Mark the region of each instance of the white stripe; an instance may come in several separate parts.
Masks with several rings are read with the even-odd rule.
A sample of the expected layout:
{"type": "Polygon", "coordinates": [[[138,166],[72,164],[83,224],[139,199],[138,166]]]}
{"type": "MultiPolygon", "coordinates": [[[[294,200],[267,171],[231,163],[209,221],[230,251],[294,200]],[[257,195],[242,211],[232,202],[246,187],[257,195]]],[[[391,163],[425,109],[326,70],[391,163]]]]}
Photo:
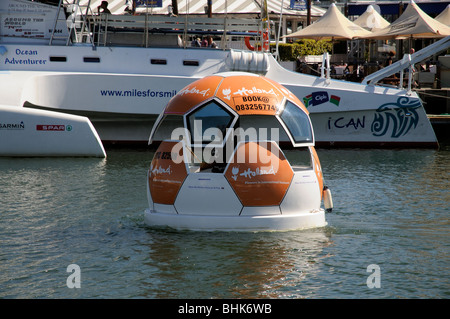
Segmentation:
{"type": "MultiPolygon", "coordinates": [[[[215,13],[224,14],[226,5],[227,5],[227,13],[260,13],[260,3],[264,0],[213,0],[212,8],[213,14],[215,13]]],[[[207,4],[207,0],[178,0],[178,9],[180,14],[185,14],[187,10],[187,1],[188,3],[188,9],[190,14],[205,14],[204,8],[207,4]]],[[[108,7],[113,14],[123,14],[126,6],[126,0],[108,0],[109,4],[108,7]]],[[[168,5],[172,5],[172,0],[163,0],[161,8],[153,8],[148,10],[155,14],[168,14],[168,5]]],[[[305,15],[306,11],[289,10],[290,0],[283,0],[283,14],[305,15]]],[[[278,13],[281,11],[281,0],[268,0],[268,11],[278,13]]],[[[321,16],[327,10],[313,5],[310,13],[314,16],[321,16]]],[[[96,9],[100,4],[102,0],[91,0],[91,7],[95,14],[96,13],[96,9]]],[[[80,5],[86,5],[90,0],[80,0],[80,5]]],[[[130,7],[132,0],[128,0],[130,7]]],[[[69,0],[68,3],[73,2],[69,0]]],[[[141,8],[140,11],[145,9],[141,8]]]]}

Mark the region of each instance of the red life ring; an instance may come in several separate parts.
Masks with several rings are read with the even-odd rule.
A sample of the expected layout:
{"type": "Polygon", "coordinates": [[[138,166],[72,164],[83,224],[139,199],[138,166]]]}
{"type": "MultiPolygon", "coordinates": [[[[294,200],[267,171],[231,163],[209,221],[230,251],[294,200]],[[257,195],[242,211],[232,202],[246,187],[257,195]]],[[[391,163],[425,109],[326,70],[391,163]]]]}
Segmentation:
{"type": "MultiPolygon", "coordinates": [[[[256,47],[258,48],[253,47],[250,43],[250,37],[246,37],[244,38],[245,44],[248,49],[252,51],[261,51],[263,48],[265,52],[269,50],[269,36],[267,31],[265,32],[263,32],[263,42],[262,49],[261,46],[256,47]]],[[[259,36],[261,33],[262,32],[258,32],[259,36]]]]}

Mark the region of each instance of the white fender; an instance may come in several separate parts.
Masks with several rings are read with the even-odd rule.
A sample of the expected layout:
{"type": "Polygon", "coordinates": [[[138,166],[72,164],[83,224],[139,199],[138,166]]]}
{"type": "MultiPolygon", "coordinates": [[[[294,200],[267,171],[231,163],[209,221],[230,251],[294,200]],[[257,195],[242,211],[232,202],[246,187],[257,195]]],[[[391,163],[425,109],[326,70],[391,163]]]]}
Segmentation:
{"type": "Polygon", "coordinates": [[[326,186],[324,186],[323,193],[324,206],[327,213],[329,213],[331,212],[333,208],[333,204],[332,197],[330,189],[326,186]]]}

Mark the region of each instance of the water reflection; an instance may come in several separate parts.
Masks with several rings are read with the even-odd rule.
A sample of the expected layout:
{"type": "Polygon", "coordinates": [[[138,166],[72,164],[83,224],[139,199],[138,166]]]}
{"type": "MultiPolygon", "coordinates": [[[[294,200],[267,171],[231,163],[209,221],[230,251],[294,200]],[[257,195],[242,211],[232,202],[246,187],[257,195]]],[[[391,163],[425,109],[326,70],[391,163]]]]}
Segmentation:
{"type": "MultiPolygon", "coordinates": [[[[324,174],[333,193],[334,207],[333,214],[327,216],[327,220],[335,228],[334,239],[342,254],[353,254],[355,260],[348,264],[347,269],[358,263],[361,272],[368,264],[374,263],[379,264],[383,272],[383,289],[376,291],[383,297],[395,298],[409,296],[433,298],[443,296],[438,284],[432,289],[427,289],[427,283],[423,278],[431,278],[430,285],[439,278],[442,287],[448,286],[448,279],[444,274],[448,274],[448,232],[449,226],[448,211],[450,182],[450,151],[444,150],[319,150],[324,174]],[[357,254],[358,246],[361,252],[357,254]]],[[[352,280],[359,269],[355,269],[352,274],[340,273],[352,280]]],[[[363,288],[358,296],[371,296],[363,288]]],[[[359,281],[364,284],[364,272],[359,281]]],[[[344,287],[341,291],[349,290],[344,287]]],[[[344,260],[341,256],[337,260],[344,260]]]]}
{"type": "Polygon", "coordinates": [[[144,223],[143,212],[147,207],[145,177],[152,156],[150,152],[113,151],[104,159],[0,159],[0,298],[344,298],[445,298],[449,296],[448,218],[450,157],[450,150],[330,150],[318,149],[326,182],[333,192],[334,211],[327,215],[328,227],[314,230],[270,233],[183,232],[147,228],[144,223]],[[66,288],[66,267],[73,262],[82,268],[82,288],[78,290],[66,288]],[[368,289],[366,266],[377,263],[381,268],[381,289],[368,289]]]}
{"type": "Polygon", "coordinates": [[[61,158],[52,159],[46,158],[25,158],[9,159],[5,158],[0,160],[0,170],[2,173],[0,180],[2,187],[1,193],[4,195],[5,202],[3,207],[13,210],[28,212],[34,207],[41,210],[53,209],[61,205],[63,206],[72,200],[64,196],[79,192],[79,188],[85,188],[85,193],[98,190],[96,186],[101,182],[103,175],[106,162],[104,159],[83,159],[61,158]],[[79,183],[81,179],[84,183],[79,183]]]}
{"type": "Polygon", "coordinates": [[[148,246],[149,251],[146,265],[152,269],[152,284],[148,286],[146,296],[153,296],[157,298],[212,298],[294,298],[310,296],[311,291],[302,291],[301,282],[316,272],[319,259],[324,257],[322,253],[324,248],[330,244],[330,239],[325,228],[306,231],[298,231],[278,233],[262,233],[188,232],[154,230],[149,227],[148,232],[152,242],[148,246]]]}

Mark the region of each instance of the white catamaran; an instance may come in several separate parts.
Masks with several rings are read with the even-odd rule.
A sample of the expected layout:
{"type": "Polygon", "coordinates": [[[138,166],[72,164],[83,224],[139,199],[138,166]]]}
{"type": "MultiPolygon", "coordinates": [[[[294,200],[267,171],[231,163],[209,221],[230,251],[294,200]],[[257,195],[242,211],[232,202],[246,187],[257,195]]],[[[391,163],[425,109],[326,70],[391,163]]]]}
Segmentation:
{"type": "MultiPolygon", "coordinates": [[[[97,3],[81,6],[79,0],[61,1],[57,6],[24,0],[1,0],[0,6],[0,96],[3,104],[57,111],[89,117],[103,143],[147,143],[153,123],[171,98],[187,85],[199,79],[219,72],[242,71],[260,74],[283,85],[304,102],[310,113],[317,146],[352,146],[437,147],[437,140],[421,101],[416,93],[407,89],[379,86],[371,83],[363,84],[331,79],[329,69],[322,67],[322,76],[318,77],[289,71],[282,67],[270,53],[265,51],[228,49],[226,40],[261,35],[259,42],[267,44],[262,22],[255,19],[234,19],[140,14],[136,15],[97,14],[97,3]],[[194,47],[191,43],[192,37],[207,34],[222,39],[217,48],[194,47]]],[[[242,87],[241,93],[258,90],[258,87],[242,87]]],[[[250,107],[259,101],[249,101],[250,107]]],[[[409,68],[405,63],[401,68],[409,68]]]]}

